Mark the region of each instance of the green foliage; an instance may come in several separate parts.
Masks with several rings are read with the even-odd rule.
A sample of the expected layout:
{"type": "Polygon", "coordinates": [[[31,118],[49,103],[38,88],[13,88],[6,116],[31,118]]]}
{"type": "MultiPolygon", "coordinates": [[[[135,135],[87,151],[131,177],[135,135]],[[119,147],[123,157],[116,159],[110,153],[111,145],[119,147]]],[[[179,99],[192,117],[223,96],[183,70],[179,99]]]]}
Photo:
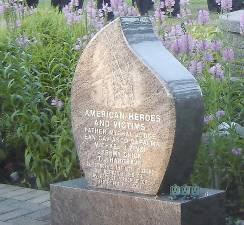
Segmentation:
{"type": "MultiPolygon", "coordinates": [[[[71,130],[70,105],[70,91],[72,78],[80,53],[73,49],[77,39],[87,41],[89,28],[81,22],[68,26],[65,21],[64,16],[53,9],[48,8],[47,0],[36,13],[21,18],[22,26],[1,26],[0,31],[0,151],[0,164],[15,155],[23,155],[26,176],[35,176],[37,187],[47,188],[50,183],[65,179],[70,179],[79,175],[79,168],[71,130]]],[[[214,62],[205,62],[203,73],[197,77],[202,90],[206,116],[212,115],[213,119],[204,125],[204,137],[200,148],[192,177],[191,182],[200,186],[218,188],[227,190],[228,203],[237,205],[237,208],[244,205],[244,148],[239,155],[233,154],[233,149],[243,148],[244,144],[243,138],[233,125],[233,122],[244,126],[244,81],[241,77],[238,82],[231,81],[231,66],[227,63],[223,62],[221,54],[213,53],[214,62]],[[217,62],[222,64],[225,75],[224,79],[216,79],[208,70],[217,62]],[[222,109],[226,114],[218,118],[215,113],[222,109]],[[219,128],[223,123],[230,128],[221,132],[219,128]]],[[[159,24],[158,34],[163,35],[167,34],[167,25],[183,24],[186,30],[194,39],[211,41],[212,40],[223,40],[223,34],[213,24],[202,26],[196,24],[190,25],[184,25],[184,19],[179,19],[166,18],[164,24],[159,24]]],[[[202,61],[204,56],[204,52],[193,54],[180,54],[178,59],[188,67],[191,60],[202,61]]],[[[202,4],[204,0],[199,0],[196,8],[202,4]]],[[[87,18],[82,22],[86,23],[87,18]]]]}
{"type": "MultiPolygon", "coordinates": [[[[236,59],[228,60],[224,58],[224,50],[232,50],[229,41],[225,39],[227,35],[220,30],[216,24],[216,20],[201,26],[198,22],[187,23],[188,17],[184,17],[180,19],[174,19],[173,23],[169,26],[168,18],[158,23],[158,34],[162,36],[166,45],[185,66],[193,71],[200,85],[203,95],[205,114],[205,122],[202,141],[190,183],[207,187],[227,190],[227,206],[230,214],[237,214],[239,209],[244,206],[244,128],[244,78],[242,77],[243,71],[235,72],[234,75],[233,64],[241,63],[236,59]],[[169,34],[174,24],[173,31],[178,23],[177,31],[179,32],[179,27],[184,28],[183,35],[176,34],[169,34]],[[213,43],[218,43],[219,47],[216,51],[216,45],[212,49],[213,43]],[[236,76],[240,77],[233,79],[236,76]]],[[[190,18],[192,21],[192,14],[190,18]]]]}
{"type": "Polygon", "coordinates": [[[206,75],[205,78],[199,80],[204,96],[205,109],[206,115],[214,115],[217,111],[221,109],[225,111],[225,115],[220,118],[215,117],[209,124],[204,126],[204,140],[201,145],[192,178],[193,183],[196,183],[202,186],[227,190],[228,199],[231,199],[230,205],[234,201],[238,202],[234,204],[244,205],[244,196],[242,196],[244,192],[244,161],[243,152],[239,155],[234,155],[231,149],[238,148],[242,148],[244,145],[244,140],[236,130],[233,122],[243,125],[244,120],[243,113],[244,79],[241,79],[237,82],[232,82],[227,78],[223,81],[217,81],[206,75]],[[224,123],[231,128],[226,131],[220,131],[219,126],[224,123]]]}
{"type": "MultiPolygon", "coordinates": [[[[197,77],[203,93],[205,116],[211,115],[213,118],[209,123],[205,124],[203,138],[196,163],[194,172],[192,176],[192,182],[205,187],[209,187],[226,190],[227,192],[227,209],[229,205],[230,207],[229,213],[234,213],[232,206],[234,205],[238,208],[244,205],[244,156],[243,152],[244,140],[244,136],[240,134],[237,129],[236,124],[244,126],[244,80],[242,76],[235,80],[230,77],[233,76],[230,63],[223,62],[221,54],[216,53],[214,54],[215,62],[221,63],[225,74],[224,79],[215,79],[213,75],[208,72],[213,63],[208,62],[201,76],[197,77]],[[234,154],[232,150],[237,148],[241,149],[239,156],[234,154]],[[219,117],[215,114],[220,110],[224,110],[224,115],[219,117]]],[[[224,40],[223,34],[217,29],[211,26],[204,29],[197,27],[193,27],[190,31],[195,38],[203,40],[219,40],[223,42],[224,40]]],[[[196,54],[194,60],[198,57],[196,54]]]]}
{"type": "Polygon", "coordinates": [[[1,116],[0,125],[2,144],[2,155],[7,154],[12,151],[22,151],[25,155],[25,164],[27,173],[36,176],[36,183],[38,187],[48,187],[49,183],[63,179],[77,176],[79,172],[76,153],[74,147],[71,131],[70,106],[70,93],[71,83],[77,61],[80,53],[74,50],[73,46],[77,38],[84,35],[84,29],[82,25],[78,23],[77,27],[68,27],[66,24],[62,15],[57,13],[53,10],[41,10],[25,19],[22,26],[19,30],[10,32],[5,39],[5,43],[0,45],[0,72],[1,76],[0,89],[0,112],[1,116]],[[16,40],[20,37],[27,37],[31,41],[25,46],[20,46],[16,40]],[[56,107],[51,105],[51,101],[56,98],[63,102],[63,107],[56,107]]]}

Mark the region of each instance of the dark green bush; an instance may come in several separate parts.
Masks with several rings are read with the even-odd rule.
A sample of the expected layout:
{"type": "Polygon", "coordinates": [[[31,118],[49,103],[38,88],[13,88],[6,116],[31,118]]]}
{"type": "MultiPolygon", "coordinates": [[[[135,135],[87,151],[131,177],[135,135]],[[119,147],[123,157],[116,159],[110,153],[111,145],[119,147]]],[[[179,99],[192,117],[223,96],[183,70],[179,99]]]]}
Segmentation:
{"type": "Polygon", "coordinates": [[[76,153],[71,132],[70,111],[70,95],[71,83],[77,61],[80,53],[74,50],[73,46],[77,38],[85,34],[82,24],[71,27],[67,26],[62,15],[58,14],[54,11],[50,10],[42,10],[25,19],[21,28],[17,32],[10,30],[5,41],[0,47],[0,72],[1,76],[0,89],[0,112],[1,116],[0,125],[1,137],[0,155],[3,159],[12,154],[15,155],[21,152],[25,157],[25,165],[27,174],[36,178],[36,183],[38,187],[46,187],[52,182],[63,179],[75,177],[79,174],[79,170],[76,153]],[[20,45],[18,41],[21,37],[23,41],[28,38],[28,43],[20,45]],[[57,101],[62,102],[60,106],[52,105],[52,101],[57,101]]]}

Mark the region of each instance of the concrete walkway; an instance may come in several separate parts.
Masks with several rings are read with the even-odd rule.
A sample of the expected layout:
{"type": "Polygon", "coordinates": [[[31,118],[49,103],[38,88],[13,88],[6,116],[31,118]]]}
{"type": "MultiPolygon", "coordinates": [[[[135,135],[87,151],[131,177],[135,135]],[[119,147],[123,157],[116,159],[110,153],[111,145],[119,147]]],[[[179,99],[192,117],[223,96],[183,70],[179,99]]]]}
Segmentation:
{"type": "Polygon", "coordinates": [[[50,197],[49,192],[20,187],[3,184],[0,184],[0,225],[50,225],[50,197]]]}

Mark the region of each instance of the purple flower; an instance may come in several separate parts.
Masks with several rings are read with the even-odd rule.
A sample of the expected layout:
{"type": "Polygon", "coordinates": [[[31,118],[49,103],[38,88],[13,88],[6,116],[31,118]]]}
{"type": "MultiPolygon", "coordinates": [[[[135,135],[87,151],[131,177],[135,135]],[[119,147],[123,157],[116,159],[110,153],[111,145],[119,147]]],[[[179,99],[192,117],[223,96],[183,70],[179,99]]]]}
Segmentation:
{"type": "Polygon", "coordinates": [[[115,16],[134,16],[136,15],[136,11],[134,7],[129,7],[126,3],[126,1],[120,0],[112,0],[110,1],[111,5],[111,8],[115,16]]]}
{"type": "Polygon", "coordinates": [[[188,25],[192,25],[192,21],[188,18],[187,17],[191,15],[192,15],[191,11],[190,9],[185,7],[181,7],[180,12],[180,14],[177,14],[177,17],[180,18],[185,18],[185,24],[188,25]]]}
{"type": "Polygon", "coordinates": [[[165,17],[165,12],[160,9],[162,8],[157,8],[155,11],[154,15],[156,19],[157,20],[161,22],[165,19],[166,15],[165,17]]]}
{"type": "Polygon", "coordinates": [[[213,62],[214,60],[214,58],[212,54],[208,52],[206,52],[204,56],[204,60],[206,60],[208,62],[213,62]]]}
{"type": "Polygon", "coordinates": [[[165,4],[164,1],[160,1],[159,6],[162,10],[163,9],[165,8],[165,4]]]}
{"type": "Polygon", "coordinates": [[[244,34],[244,12],[242,12],[240,18],[240,33],[243,34],[244,34]]]}
{"type": "Polygon", "coordinates": [[[195,47],[198,52],[199,52],[207,50],[210,48],[210,43],[206,40],[198,40],[197,42],[196,40],[195,47]]]}
{"type": "Polygon", "coordinates": [[[204,124],[209,124],[214,118],[214,116],[212,115],[206,115],[208,116],[204,116],[204,124]]]}
{"type": "Polygon", "coordinates": [[[189,4],[189,0],[180,0],[180,5],[184,7],[185,6],[189,4]]]}
{"type": "Polygon", "coordinates": [[[173,53],[178,54],[182,53],[181,52],[180,42],[177,38],[172,44],[170,47],[173,53]]]}
{"type": "Polygon", "coordinates": [[[112,8],[107,4],[109,3],[104,3],[103,1],[102,7],[102,11],[105,12],[111,12],[112,10],[112,8]]]}
{"type": "Polygon", "coordinates": [[[209,12],[206,10],[199,10],[198,15],[198,23],[202,25],[203,25],[207,24],[210,20],[209,16],[209,12]]]}
{"type": "Polygon", "coordinates": [[[0,15],[3,14],[4,14],[5,10],[5,6],[3,2],[0,2],[0,15]]]}
{"type": "Polygon", "coordinates": [[[189,71],[194,75],[198,75],[202,74],[203,69],[203,65],[204,66],[202,61],[196,62],[198,61],[193,60],[193,62],[192,60],[189,66],[189,71]]]}
{"type": "MultiPolygon", "coordinates": [[[[7,12],[11,14],[11,17],[13,17],[15,21],[14,22],[17,21],[24,16],[30,14],[31,10],[31,8],[24,5],[24,1],[22,0],[6,0],[8,1],[2,0],[0,2],[0,15],[5,14],[3,13],[7,12]]],[[[10,24],[16,26],[15,22],[14,24],[10,24]]],[[[14,21],[10,21],[12,22],[14,21]]]]}
{"type": "Polygon", "coordinates": [[[234,156],[240,156],[242,152],[242,149],[240,148],[233,148],[231,151],[234,156]]]}
{"type": "Polygon", "coordinates": [[[197,62],[197,74],[202,74],[203,73],[204,63],[202,61],[198,61],[200,62],[197,62]]]}
{"type": "Polygon", "coordinates": [[[122,5],[123,7],[123,1],[121,0],[110,0],[111,6],[113,9],[117,9],[121,7],[122,5]]]}
{"type": "Polygon", "coordinates": [[[30,39],[29,41],[28,37],[24,36],[21,36],[17,38],[16,41],[17,45],[19,45],[21,47],[25,47],[30,44],[30,39]]]}
{"type": "Polygon", "coordinates": [[[175,40],[174,41],[171,46],[171,50],[176,54],[181,54],[179,53],[186,54],[187,54],[191,52],[193,48],[193,40],[192,36],[188,35],[190,34],[186,34],[181,36],[177,39],[175,40]]]}
{"type": "Polygon", "coordinates": [[[222,68],[221,64],[218,63],[209,69],[209,73],[215,76],[216,79],[223,79],[224,77],[224,72],[222,68]]]}
{"type": "Polygon", "coordinates": [[[183,18],[187,19],[188,16],[192,15],[191,11],[189,7],[190,3],[189,4],[189,0],[180,0],[180,14],[177,15],[178,18],[183,18]]]}
{"type": "Polygon", "coordinates": [[[57,98],[51,100],[51,105],[59,109],[63,107],[64,103],[60,100],[57,98]]]}
{"type": "Polygon", "coordinates": [[[102,11],[103,10],[97,10],[96,5],[96,4],[93,0],[89,0],[87,3],[87,12],[88,18],[90,25],[98,31],[99,30],[104,26],[104,15],[102,11]]]}
{"type": "Polygon", "coordinates": [[[176,26],[172,26],[170,31],[169,34],[170,37],[175,37],[184,35],[184,32],[181,26],[179,25],[174,25],[176,26]]]}
{"type": "Polygon", "coordinates": [[[13,8],[17,14],[24,14],[26,9],[22,6],[24,5],[18,3],[14,3],[12,6],[12,10],[13,8]]]}
{"type": "Polygon", "coordinates": [[[166,12],[170,13],[171,14],[173,12],[175,3],[175,0],[164,0],[163,4],[160,3],[160,7],[164,9],[166,8],[166,12]]]}
{"type": "MultiPolygon", "coordinates": [[[[68,25],[72,25],[80,22],[81,20],[81,18],[82,10],[77,8],[79,5],[79,1],[77,0],[71,0],[68,5],[64,6],[62,10],[65,17],[66,21],[68,25]]],[[[89,10],[87,10],[87,14],[89,15],[89,10]]],[[[87,7],[89,7],[89,3],[87,3],[87,7]]]]}
{"type": "Polygon", "coordinates": [[[190,72],[195,75],[197,72],[197,61],[194,60],[190,62],[189,69],[190,72]]]}
{"type": "Polygon", "coordinates": [[[215,40],[213,41],[212,41],[210,45],[211,45],[211,50],[217,52],[221,49],[222,45],[221,42],[215,40]]]}
{"type": "Polygon", "coordinates": [[[222,11],[225,12],[230,12],[232,9],[232,0],[216,0],[216,2],[219,6],[220,5],[222,11]]]}
{"type": "Polygon", "coordinates": [[[175,4],[175,0],[165,0],[165,7],[169,8],[174,7],[175,4]]]}
{"type": "Polygon", "coordinates": [[[16,22],[16,27],[20,27],[21,25],[21,21],[19,20],[20,19],[16,20],[15,24],[16,22]]]}
{"type": "Polygon", "coordinates": [[[64,15],[66,19],[66,21],[68,25],[72,25],[76,23],[80,22],[81,18],[81,17],[78,12],[79,11],[72,12],[74,11],[66,11],[65,7],[63,10],[64,15]]]}
{"type": "Polygon", "coordinates": [[[96,5],[94,1],[93,0],[89,0],[87,3],[87,8],[86,8],[88,16],[92,18],[96,16],[96,10],[97,12],[96,7],[96,5]]]}
{"type": "Polygon", "coordinates": [[[232,62],[234,59],[234,52],[232,48],[228,48],[230,49],[224,49],[223,56],[223,60],[226,62],[232,62]]]}
{"type": "Polygon", "coordinates": [[[191,52],[193,48],[193,39],[191,35],[187,34],[183,35],[182,35],[179,40],[180,48],[180,52],[183,53],[187,54],[191,52]]]}
{"type": "Polygon", "coordinates": [[[225,116],[225,111],[221,110],[220,110],[216,112],[215,115],[218,119],[219,118],[225,116]]]}

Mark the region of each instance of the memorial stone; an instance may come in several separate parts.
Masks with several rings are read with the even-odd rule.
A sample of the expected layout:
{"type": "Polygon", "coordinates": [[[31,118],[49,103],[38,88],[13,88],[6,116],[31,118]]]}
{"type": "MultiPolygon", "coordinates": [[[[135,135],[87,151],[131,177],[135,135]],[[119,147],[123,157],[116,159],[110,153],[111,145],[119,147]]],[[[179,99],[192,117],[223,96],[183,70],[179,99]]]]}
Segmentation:
{"type": "Polygon", "coordinates": [[[94,187],[155,195],[161,190],[168,190],[171,183],[184,184],[191,173],[201,135],[203,116],[202,96],[199,86],[193,77],[162,45],[153,32],[152,27],[147,17],[141,18],[123,18],[116,20],[95,36],[85,50],[78,64],[73,82],[72,95],[72,116],[73,131],[81,165],[90,186],[94,187]]]}
{"type": "Polygon", "coordinates": [[[220,27],[224,34],[226,41],[234,50],[235,54],[235,59],[236,57],[234,64],[231,65],[231,72],[232,76],[243,76],[244,74],[244,34],[241,34],[241,29],[240,25],[241,15],[244,14],[244,10],[239,10],[237,11],[225,14],[221,16],[220,17],[220,27]]]}
{"type": "Polygon", "coordinates": [[[223,191],[201,190],[184,185],[190,176],[201,137],[203,121],[203,107],[201,90],[196,80],[164,47],[155,35],[149,17],[128,17],[116,19],[95,35],[84,51],[77,66],[72,87],[72,123],[75,142],[82,169],[85,174],[85,178],[52,185],[51,192],[52,224],[57,225],[203,225],[224,225],[223,191]],[[174,184],[181,185],[181,195],[184,199],[173,198],[168,194],[174,184]],[[190,197],[195,199],[186,199],[190,197]]]}

